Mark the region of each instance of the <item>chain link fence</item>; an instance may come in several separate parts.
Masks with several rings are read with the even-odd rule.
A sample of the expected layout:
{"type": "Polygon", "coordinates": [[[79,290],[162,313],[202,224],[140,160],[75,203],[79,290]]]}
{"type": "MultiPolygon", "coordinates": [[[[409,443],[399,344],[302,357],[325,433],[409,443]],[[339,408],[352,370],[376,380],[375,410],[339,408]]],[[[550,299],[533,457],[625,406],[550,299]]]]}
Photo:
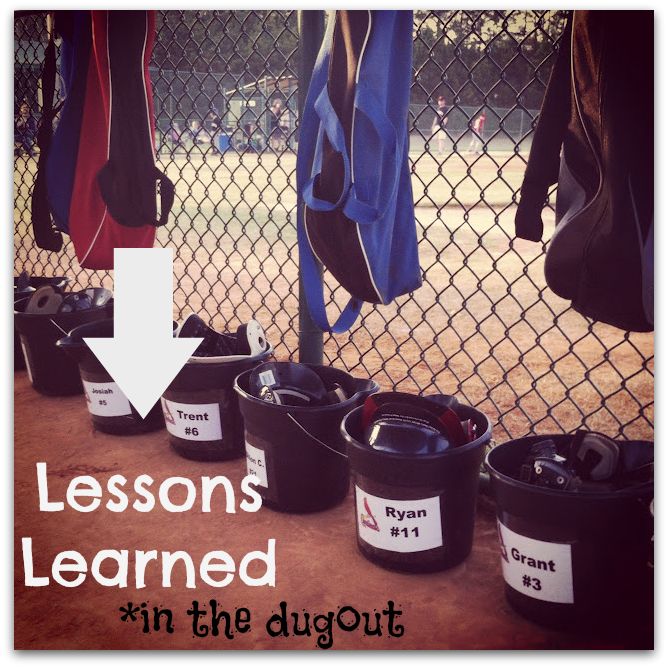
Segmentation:
{"type": "MultiPolygon", "coordinates": [[[[546,245],[514,239],[513,218],[533,132],[565,17],[560,11],[443,11],[415,11],[414,68],[410,117],[410,156],[424,286],[388,306],[367,306],[351,334],[325,337],[325,361],[376,379],[384,389],[453,393],[491,415],[497,440],[533,433],[570,431],[582,426],[616,436],[653,437],[653,335],[626,333],[582,317],[546,288],[542,266],[546,245]],[[446,131],[434,127],[439,95],[446,98],[446,131]]],[[[295,161],[298,142],[299,39],[296,11],[159,11],[151,72],[157,119],[156,145],[158,162],[176,185],[176,201],[168,224],[158,230],[157,243],[175,249],[175,317],[194,311],[208,317],[217,328],[232,328],[254,315],[265,327],[279,359],[298,359],[298,255],[296,245],[295,161]]],[[[67,274],[77,286],[112,285],[110,273],[81,270],[69,243],[59,255],[39,250],[33,243],[29,206],[37,158],[15,137],[15,270],[45,275],[67,274]]],[[[39,81],[46,30],[44,13],[18,13],[15,19],[15,111],[25,100],[39,117],[39,81]]],[[[345,304],[345,295],[326,279],[331,309],[345,304]]],[[[554,229],[554,209],[546,208],[546,241],[554,229]]]]}

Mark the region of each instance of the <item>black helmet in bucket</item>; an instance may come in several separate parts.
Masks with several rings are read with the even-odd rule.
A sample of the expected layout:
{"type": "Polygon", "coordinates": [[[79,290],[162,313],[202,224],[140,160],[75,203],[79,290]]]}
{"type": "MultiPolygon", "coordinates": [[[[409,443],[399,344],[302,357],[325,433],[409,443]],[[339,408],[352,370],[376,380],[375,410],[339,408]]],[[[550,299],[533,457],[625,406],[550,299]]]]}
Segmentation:
{"type": "Polygon", "coordinates": [[[375,415],[384,416],[374,408],[369,416],[371,403],[352,411],[342,420],[341,430],[346,442],[355,495],[355,522],[359,549],[366,558],[382,567],[409,572],[427,572],[453,567],[465,559],[471,551],[480,466],[485,447],[491,436],[491,423],[483,413],[448,396],[415,397],[388,393],[377,395],[374,404],[403,404],[397,398],[411,397],[396,412],[401,421],[397,424],[384,426],[372,440],[369,428],[375,415]],[[452,419],[439,420],[438,416],[449,415],[453,410],[464,434],[477,434],[473,440],[455,445],[460,436],[453,422],[450,434],[444,423],[452,419]],[[425,410],[414,423],[405,421],[409,410],[416,413],[415,406],[425,410]]]}
{"type": "Polygon", "coordinates": [[[83,310],[67,312],[60,311],[49,314],[25,312],[31,298],[27,297],[14,303],[14,313],[15,325],[20,337],[25,356],[29,378],[34,388],[42,394],[63,396],[84,392],[77,362],[56,345],[58,340],[80,325],[109,317],[112,313],[113,303],[111,299],[102,306],[96,306],[83,310]]]}
{"type": "Polygon", "coordinates": [[[349,473],[344,441],[340,433],[340,423],[348,412],[361,405],[367,396],[380,388],[369,378],[356,378],[342,370],[327,366],[295,364],[296,369],[314,374],[325,391],[317,395],[324,403],[278,404],[259,396],[263,388],[260,378],[263,371],[275,372],[274,378],[263,378],[275,388],[279,379],[284,382],[291,363],[267,363],[239,375],[234,383],[244,420],[248,472],[257,475],[264,504],[276,510],[287,512],[316,512],[332,507],[344,499],[348,491],[349,473]],[[345,394],[346,399],[324,398],[338,388],[345,394]]]}
{"type": "Polygon", "coordinates": [[[614,439],[614,448],[603,444],[602,435],[587,432],[578,434],[547,434],[511,440],[493,447],[487,454],[486,466],[490,474],[490,489],[496,505],[503,577],[507,599],[515,610],[538,624],[586,633],[601,632],[612,637],[637,638],[640,647],[645,645],[653,627],[653,517],[650,507],[654,495],[653,474],[654,446],[652,442],[614,439]],[[565,480],[561,483],[546,470],[546,463],[560,465],[565,480]],[[526,573],[524,554],[534,557],[533,573],[526,573]],[[574,467],[567,463],[571,454],[574,467]]]}
{"type": "Polygon", "coordinates": [[[203,340],[194,353],[192,357],[213,357],[252,356],[261,355],[269,346],[263,328],[255,319],[238,327],[235,334],[217,332],[209,326],[196,314],[191,314],[183,322],[178,329],[176,334],[177,338],[202,338],[203,340]]]}
{"type": "Polygon", "coordinates": [[[249,388],[251,395],[274,404],[292,406],[321,406],[339,403],[346,400],[348,396],[340,383],[334,383],[327,387],[321,377],[311,368],[303,364],[288,362],[268,362],[252,370],[249,379],[249,388]]]}
{"type": "MultiPolygon", "coordinates": [[[[62,289],[68,284],[69,278],[62,276],[51,277],[31,276],[24,270],[18,277],[14,277],[14,302],[29,297],[41,286],[47,284],[52,284],[62,289]]],[[[14,370],[26,369],[25,361],[19,334],[15,325],[14,330],[14,370]]]]}
{"type": "Polygon", "coordinates": [[[200,318],[193,314],[186,319],[176,333],[178,337],[203,337],[203,341],[163,394],[161,402],[171,445],[180,455],[191,459],[217,461],[239,457],[244,453],[243,423],[238,404],[237,396],[233,388],[235,378],[241,373],[265,361],[273,355],[273,348],[266,339],[261,326],[254,319],[239,327],[235,334],[226,332],[220,333],[212,329],[200,318]]]}
{"type": "Polygon", "coordinates": [[[366,442],[375,449],[390,452],[416,455],[442,452],[450,448],[462,445],[476,439],[476,424],[470,419],[462,421],[457,414],[455,409],[459,402],[453,397],[448,397],[447,405],[430,399],[404,393],[388,392],[369,396],[365,402],[362,417],[366,442]]]}

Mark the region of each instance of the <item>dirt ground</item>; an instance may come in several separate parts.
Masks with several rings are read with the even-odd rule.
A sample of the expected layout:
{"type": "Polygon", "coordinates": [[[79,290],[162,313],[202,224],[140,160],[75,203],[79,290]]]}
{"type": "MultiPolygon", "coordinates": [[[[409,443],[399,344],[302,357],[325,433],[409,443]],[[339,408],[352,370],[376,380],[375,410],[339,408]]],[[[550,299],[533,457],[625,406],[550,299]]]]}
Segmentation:
{"type": "MultiPolygon", "coordinates": [[[[486,155],[452,154],[442,161],[429,154],[414,157],[413,182],[423,287],[388,306],[365,307],[357,327],[349,334],[325,338],[325,358],[360,375],[372,376],[385,388],[396,387],[407,391],[453,393],[486,411],[494,421],[496,440],[536,433],[569,431],[581,426],[631,438],[653,438],[653,334],[627,334],[606,325],[590,323],[544,286],[542,246],[513,238],[514,194],[520,187],[525,165],[523,155],[499,151],[486,155]]],[[[158,231],[158,243],[175,249],[175,318],[193,310],[208,317],[216,327],[232,329],[252,316],[264,325],[280,359],[297,358],[298,328],[297,252],[294,213],[294,154],[224,155],[210,152],[203,156],[161,155],[162,164],[177,187],[171,223],[158,231]]],[[[69,244],[60,256],[34,250],[29,233],[26,205],[35,163],[18,164],[15,174],[16,271],[26,266],[38,274],[68,273],[79,286],[113,283],[109,274],[81,270],[69,244]]],[[[346,295],[331,283],[327,292],[340,308],[345,303],[346,295]]],[[[547,211],[544,239],[549,240],[554,224],[547,211]]]]}
{"type": "MultiPolygon", "coordinates": [[[[245,472],[245,459],[216,463],[193,462],[180,457],[169,448],[166,430],[135,437],[110,436],[93,430],[83,396],[49,398],[36,394],[23,371],[15,374],[15,648],[29,649],[315,649],[316,636],[268,638],[263,625],[284,600],[290,611],[323,614],[349,604],[359,612],[382,611],[390,599],[401,612],[402,637],[389,637],[386,623],[382,637],[333,630],[334,649],[508,649],[625,648],[638,647],[637,640],[618,636],[611,640],[549,631],[526,620],[513,611],[505,600],[493,509],[486,497],[480,497],[472,554],[463,564],[442,573],[413,575],[388,572],[366,560],[356,549],[352,495],[332,510],[306,515],[287,515],[263,507],[256,513],[225,514],[221,500],[208,515],[195,510],[174,515],[157,506],[153,511],[112,513],[104,508],[82,514],[68,507],[62,512],[39,512],[35,462],[46,462],[49,501],[64,500],[68,482],[77,475],[93,475],[104,487],[109,476],[121,473],[131,484],[139,474],[149,474],[158,484],[170,476],[183,476],[197,482],[201,476],[227,475],[237,491],[245,472]],[[102,587],[89,577],[77,588],[66,588],[52,582],[49,587],[25,587],[20,539],[31,537],[35,576],[49,575],[54,555],[63,550],[78,550],[90,564],[98,549],[188,551],[196,563],[210,550],[226,550],[237,562],[251,550],[266,549],[268,539],[276,538],[276,588],[248,587],[236,577],[229,586],[219,590],[197,581],[197,590],[185,588],[183,567],[175,567],[171,589],[160,586],[160,568],[148,566],[145,589],[136,589],[132,556],[129,588],[102,587]],[[213,598],[228,612],[244,606],[251,611],[251,631],[232,637],[195,637],[186,611],[195,599],[204,606],[213,598]],[[141,603],[173,611],[174,633],[163,630],[144,633],[142,619],[121,621],[121,607],[141,608],[141,603]]],[[[175,504],[184,500],[177,487],[170,496],[175,504]]]]}

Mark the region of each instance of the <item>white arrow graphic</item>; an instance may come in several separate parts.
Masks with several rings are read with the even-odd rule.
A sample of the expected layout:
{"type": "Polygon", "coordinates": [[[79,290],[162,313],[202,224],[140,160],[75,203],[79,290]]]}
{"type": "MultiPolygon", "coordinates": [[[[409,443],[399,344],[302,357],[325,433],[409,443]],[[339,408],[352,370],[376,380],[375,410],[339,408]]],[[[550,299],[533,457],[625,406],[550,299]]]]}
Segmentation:
{"type": "Polygon", "coordinates": [[[177,339],[172,337],[173,289],[173,251],[168,248],[143,249],[139,248],[116,248],[114,252],[114,338],[85,338],[85,342],[141,416],[145,417],[200,343],[202,338],[177,339]]]}

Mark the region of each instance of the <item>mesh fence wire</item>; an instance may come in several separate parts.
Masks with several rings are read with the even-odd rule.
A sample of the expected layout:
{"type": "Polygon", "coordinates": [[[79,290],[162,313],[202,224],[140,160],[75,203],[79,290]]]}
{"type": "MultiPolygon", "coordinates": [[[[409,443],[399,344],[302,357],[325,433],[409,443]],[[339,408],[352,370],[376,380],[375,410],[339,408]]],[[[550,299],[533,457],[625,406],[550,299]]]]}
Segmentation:
{"type": "MultiPolygon", "coordinates": [[[[545,241],[539,245],[514,238],[513,220],[532,135],[565,18],[559,11],[415,11],[414,16],[414,72],[409,123],[411,133],[410,158],[424,286],[388,306],[367,306],[352,333],[325,339],[325,360],[377,380],[383,389],[452,393],[487,412],[494,422],[496,439],[585,427],[631,438],[653,437],[653,335],[628,333],[585,319],[547,289],[543,274],[543,254],[554,227],[554,207],[545,209],[545,241]],[[439,96],[444,96],[447,125],[437,123],[439,96]]],[[[157,161],[176,185],[176,200],[169,223],[158,231],[157,243],[175,249],[175,317],[195,310],[220,328],[231,328],[255,316],[265,327],[279,359],[298,359],[298,268],[295,179],[299,43],[297,12],[287,11],[159,11],[151,72],[156,108],[157,161]]],[[[15,272],[70,276],[75,286],[112,285],[110,273],[81,270],[70,243],[57,255],[35,247],[30,226],[30,199],[36,167],[35,152],[14,139],[15,272]]],[[[46,36],[45,14],[35,13],[15,17],[15,111],[25,100],[39,117],[39,79],[46,36]]],[[[325,277],[331,309],[345,305],[346,295],[325,277]]]]}

